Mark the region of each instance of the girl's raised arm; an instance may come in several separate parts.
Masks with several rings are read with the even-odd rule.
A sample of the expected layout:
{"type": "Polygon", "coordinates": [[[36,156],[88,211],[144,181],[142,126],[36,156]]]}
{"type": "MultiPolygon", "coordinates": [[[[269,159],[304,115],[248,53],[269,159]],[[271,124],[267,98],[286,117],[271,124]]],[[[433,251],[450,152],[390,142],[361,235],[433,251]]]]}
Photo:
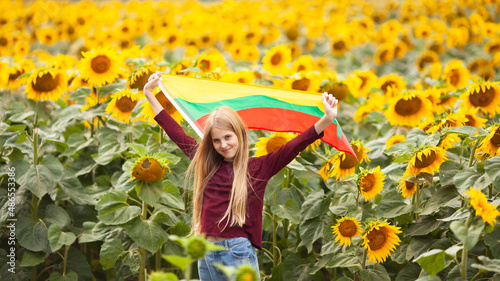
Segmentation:
{"type": "Polygon", "coordinates": [[[330,94],[329,94],[325,92],[322,96],[323,104],[325,112],[325,113],[321,119],[316,122],[314,126],[317,133],[319,134],[325,130],[334,120],[337,116],[337,108],[338,100],[330,94]]]}
{"type": "Polygon", "coordinates": [[[148,81],[144,87],[143,91],[155,114],[156,115],[163,110],[163,108],[156,98],[154,94],[153,93],[154,88],[158,85],[158,81],[161,79],[161,75],[157,73],[155,73],[150,76],[148,81]]]}

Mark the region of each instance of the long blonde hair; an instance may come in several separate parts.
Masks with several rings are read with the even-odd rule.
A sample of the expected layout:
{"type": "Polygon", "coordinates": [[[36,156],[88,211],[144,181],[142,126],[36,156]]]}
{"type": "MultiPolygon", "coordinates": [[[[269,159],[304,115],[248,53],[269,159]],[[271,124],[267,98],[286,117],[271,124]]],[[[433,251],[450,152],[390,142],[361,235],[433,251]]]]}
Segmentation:
{"type": "Polygon", "coordinates": [[[228,218],[227,222],[224,228],[228,225],[233,226],[237,225],[241,227],[245,223],[247,208],[247,201],[248,193],[247,188],[249,184],[248,179],[248,168],[249,152],[247,131],[243,122],[237,113],[229,107],[224,106],[214,110],[208,117],[203,133],[204,136],[187,170],[187,176],[193,178],[193,202],[192,227],[192,234],[201,235],[201,216],[204,190],[208,182],[213,176],[223,160],[223,158],[214,148],[211,136],[211,131],[214,127],[226,130],[232,130],[238,138],[239,147],[235,155],[233,162],[234,175],[229,205],[224,215],[219,222],[219,225],[224,219],[228,218]]]}

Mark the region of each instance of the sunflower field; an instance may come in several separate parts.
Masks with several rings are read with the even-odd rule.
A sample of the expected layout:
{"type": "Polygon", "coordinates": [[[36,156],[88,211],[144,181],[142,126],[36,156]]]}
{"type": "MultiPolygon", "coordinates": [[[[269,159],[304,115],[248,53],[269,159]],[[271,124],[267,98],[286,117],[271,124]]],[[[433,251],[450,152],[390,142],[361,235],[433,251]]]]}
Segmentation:
{"type": "MultiPolygon", "coordinates": [[[[311,145],[267,184],[263,216],[263,248],[258,250],[260,273],[245,266],[220,269],[234,280],[422,280],[500,280],[500,64],[500,0],[329,0],[114,1],[40,1],[0,0],[0,194],[1,221],[0,280],[183,280],[198,279],[195,261],[216,247],[201,237],[189,236],[192,192],[184,179],[189,160],[155,123],[153,110],[141,92],[150,75],[157,71],[177,75],[298,90],[320,95],[326,91],[340,100],[338,120],[357,157],[337,150],[319,141],[311,145]]],[[[279,148],[296,135],[250,130],[251,156],[265,155],[279,148]]],[[[157,87],[156,98],[190,135],[196,135],[157,87]]]]}

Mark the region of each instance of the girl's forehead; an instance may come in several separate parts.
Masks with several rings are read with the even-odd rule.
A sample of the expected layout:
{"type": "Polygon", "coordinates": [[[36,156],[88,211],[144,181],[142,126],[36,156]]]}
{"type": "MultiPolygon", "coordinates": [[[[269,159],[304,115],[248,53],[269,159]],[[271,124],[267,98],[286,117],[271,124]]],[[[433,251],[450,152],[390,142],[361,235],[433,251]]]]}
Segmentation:
{"type": "Polygon", "coordinates": [[[234,131],[229,129],[226,129],[218,127],[213,127],[210,132],[212,139],[220,138],[228,134],[234,134],[234,131]]]}

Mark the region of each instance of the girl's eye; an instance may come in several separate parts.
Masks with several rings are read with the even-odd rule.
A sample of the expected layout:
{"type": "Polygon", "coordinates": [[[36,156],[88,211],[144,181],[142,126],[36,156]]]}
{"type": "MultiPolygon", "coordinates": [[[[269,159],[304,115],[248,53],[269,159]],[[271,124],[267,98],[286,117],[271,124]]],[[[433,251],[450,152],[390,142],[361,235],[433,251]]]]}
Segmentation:
{"type": "Polygon", "coordinates": [[[225,139],[230,139],[230,136],[226,136],[225,139]]]}

